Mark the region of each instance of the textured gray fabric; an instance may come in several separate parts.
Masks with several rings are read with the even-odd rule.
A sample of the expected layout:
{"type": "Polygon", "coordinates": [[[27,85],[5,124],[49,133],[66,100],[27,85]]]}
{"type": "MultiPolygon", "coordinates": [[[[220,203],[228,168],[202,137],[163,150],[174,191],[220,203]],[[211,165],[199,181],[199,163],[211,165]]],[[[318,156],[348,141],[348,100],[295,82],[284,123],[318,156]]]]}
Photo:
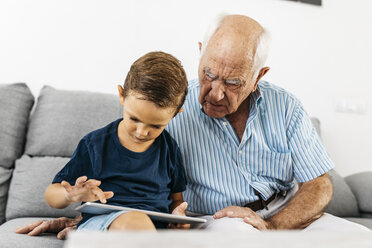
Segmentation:
{"type": "Polygon", "coordinates": [[[5,220],[5,211],[7,198],[9,186],[9,184],[12,173],[13,170],[11,169],[0,167],[0,224],[4,222],[5,220]]]}
{"type": "Polygon", "coordinates": [[[15,168],[10,186],[6,211],[6,219],[8,220],[21,217],[33,217],[37,216],[54,217],[59,217],[63,216],[74,217],[79,213],[73,210],[79,203],[71,204],[67,209],[55,209],[48,206],[44,199],[44,193],[46,188],[52,181],[57,172],[69,161],[69,158],[51,157],[30,157],[24,154],[20,159],[16,161],[15,168]]]}
{"type": "Polygon", "coordinates": [[[114,95],[81,91],[77,91],[57,90],[48,86],[44,86],[40,93],[35,111],[31,118],[27,137],[26,154],[37,156],[53,156],[70,157],[75,149],[80,139],[89,132],[102,127],[122,116],[121,108],[118,97],[114,95]]]}
{"type": "Polygon", "coordinates": [[[15,234],[14,230],[20,227],[24,226],[28,224],[42,219],[47,219],[45,218],[18,218],[7,222],[0,226],[0,248],[33,248],[37,247],[54,248],[59,248],[63,247],[64,241],[56,239],[56,234],[48,233],[44,234],[40,236],[31,237],[27,235],[21,234],[15,234]]]}
{"type": "Polygon", "coordinates": [[[368,218],[372,219],[372,213],[370,213],[360,212],[360,217],[367,218],[368,218]]]}
{"type": "Polygon", "coordinates": [[[13,166],[14,160],[21,156],[23,149],[24,140],[29,116],[29,114],[34,102],[34,98],[26,84],[22,83],[16,83],[18,84],[0,85],[0,166],[6,168],[10,168],[13,166]]]}
{"type": "Polygon", "coordinates": [[[14,162],[22,154],[29,114],[34,102],[34,98],[29,89],[24,83],[12,84],[0,85],[0,225],[5,219],[5,208],[9,184],[9,180],[14,162]]]}
{"type": "Polygon", "coordinates": [[[334,170],[332,170],[327,174],[329,174],[333,185],[333,194],[332,199],[330,203],[325,210],[325,212],[341,217],[360,217],[356,199],[353,193],[342,177],[334,170]]]}
{"type": "Polygon", "coordinates": [[[369,228],[370,229],[372,229],[372,218],[344,218],[346,219],[353,222],[363,225],[369,228]]]}
{"type": "Polygon", "coordinates": [[[357,200],[360,211],[366,213],[372,213],[372,171],[367,171],[369,172],[363,172],[355,174],[345,177],[345,180],[350,187],[355,196],[357,200]]]}

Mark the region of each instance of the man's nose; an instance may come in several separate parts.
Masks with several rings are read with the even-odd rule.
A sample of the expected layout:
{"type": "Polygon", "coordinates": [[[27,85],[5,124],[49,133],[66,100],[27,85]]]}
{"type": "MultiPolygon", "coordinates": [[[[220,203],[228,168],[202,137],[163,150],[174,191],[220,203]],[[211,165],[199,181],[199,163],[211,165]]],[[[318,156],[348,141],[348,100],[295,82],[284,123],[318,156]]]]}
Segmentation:
{"type": "Polygon", "coordinates": [[[220,80],[216,80],[212,82],[212,84],[211,89],[209,94],[213,101],[217,102],[223,99],[224,98],[225,88],[224,83],[220,80]]]}

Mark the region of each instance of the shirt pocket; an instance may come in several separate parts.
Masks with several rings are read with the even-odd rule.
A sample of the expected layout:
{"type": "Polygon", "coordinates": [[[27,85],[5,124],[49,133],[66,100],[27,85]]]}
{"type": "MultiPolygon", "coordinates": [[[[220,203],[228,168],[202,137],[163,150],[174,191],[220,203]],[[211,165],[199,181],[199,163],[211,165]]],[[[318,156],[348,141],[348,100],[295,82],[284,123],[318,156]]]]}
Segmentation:
{"type": "Polygon", "coordinates": [[[256,153],[255,156],[253,166],[250,166],[253,173],[254,174],[259,177],[271,178],[279,180],[288,182],[293,180],[293,172],[291,154],[290,152],[280,152],[264,150],[256,153]]]}

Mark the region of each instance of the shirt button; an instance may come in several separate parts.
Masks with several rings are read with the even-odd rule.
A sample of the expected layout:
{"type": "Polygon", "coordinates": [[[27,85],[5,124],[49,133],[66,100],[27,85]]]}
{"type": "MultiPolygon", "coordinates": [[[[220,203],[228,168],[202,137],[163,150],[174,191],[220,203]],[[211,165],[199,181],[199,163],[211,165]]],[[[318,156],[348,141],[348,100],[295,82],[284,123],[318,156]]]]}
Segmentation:
{"type": "Polygon", "coordinates": [[[239,150],[239,154],[242,154],[242,150],[239,150]]]}
{"type": "Polygon", "coordinates": [[[223,125],[226,126],[227,126],[227,122],[223,122],[223,125]]]}

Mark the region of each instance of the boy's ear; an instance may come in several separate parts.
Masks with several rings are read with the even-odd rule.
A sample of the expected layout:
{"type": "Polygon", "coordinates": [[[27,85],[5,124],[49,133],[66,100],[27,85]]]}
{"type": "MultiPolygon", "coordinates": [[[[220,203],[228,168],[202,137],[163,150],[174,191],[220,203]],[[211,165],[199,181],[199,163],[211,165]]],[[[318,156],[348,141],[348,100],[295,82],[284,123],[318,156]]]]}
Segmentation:
{"type": "Polygon", "coordinates": [[[118,89],[120,101],[120,103],[123,107],[124,102],[123,89],[124,88],[120,85],[118,85],[118,89]]]}

